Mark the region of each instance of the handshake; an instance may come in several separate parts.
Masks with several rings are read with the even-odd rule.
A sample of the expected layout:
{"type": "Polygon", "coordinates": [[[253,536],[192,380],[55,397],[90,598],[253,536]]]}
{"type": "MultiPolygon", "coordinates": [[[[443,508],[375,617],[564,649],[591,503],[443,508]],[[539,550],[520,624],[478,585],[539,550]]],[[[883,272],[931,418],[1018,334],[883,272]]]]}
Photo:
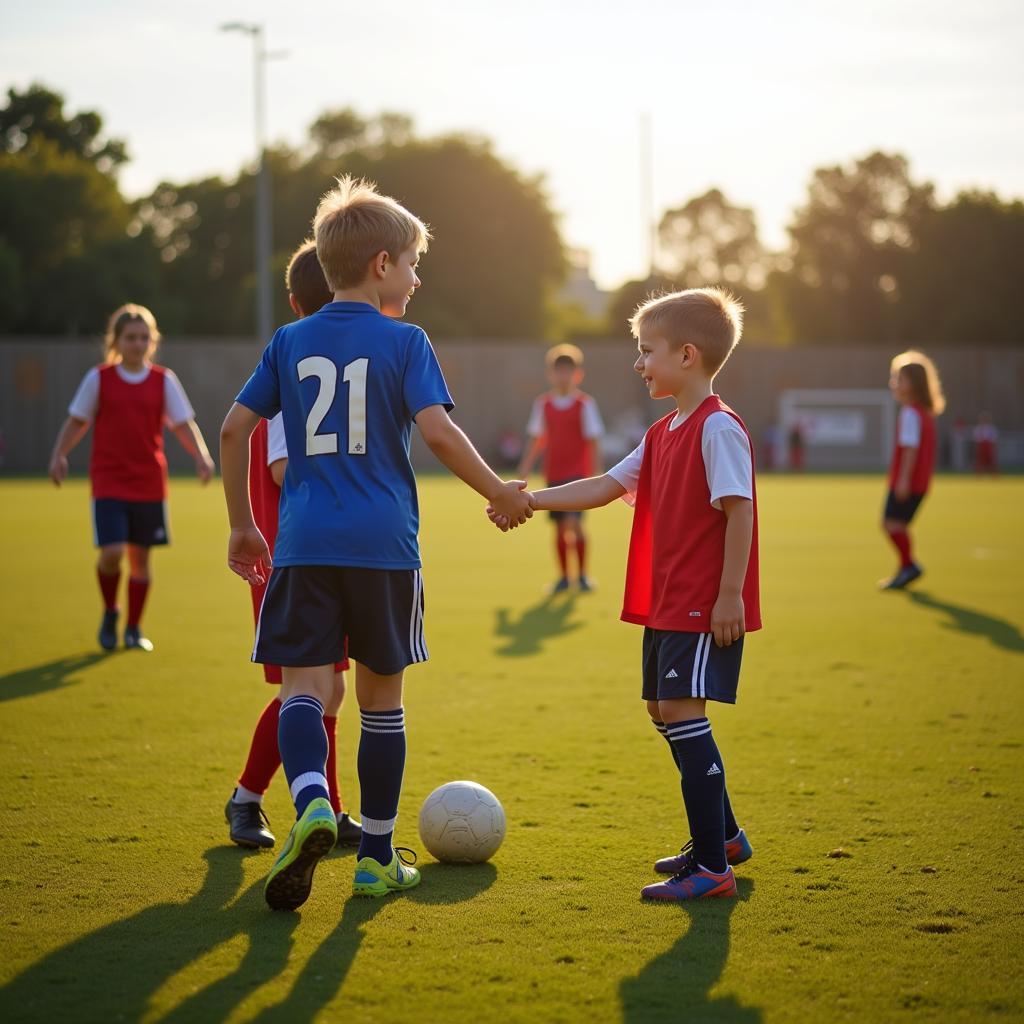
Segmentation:
{"type": "Polygon", "coordinates": [[[491,522],[504,533],[524,524],[538,507],[537,497],[530,491],[526,489],[528,483],[524,480],[505,481],[500,490],[492,496],[486,509],[486,513],[491,522]]]}

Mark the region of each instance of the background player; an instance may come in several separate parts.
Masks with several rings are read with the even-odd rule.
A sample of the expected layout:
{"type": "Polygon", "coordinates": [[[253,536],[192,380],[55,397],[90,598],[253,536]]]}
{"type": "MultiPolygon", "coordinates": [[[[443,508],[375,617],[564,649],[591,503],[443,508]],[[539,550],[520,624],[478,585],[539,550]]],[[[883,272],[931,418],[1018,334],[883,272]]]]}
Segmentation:
{"type": "Polygon", "coordinates": [[[889,487],[883,515],[883,529],[900,557],[897,572],[890,578],[879,583],[882,590],[902,589],[922,575],[923,571],[913,558],[909,526],[928,491],[933,474],[936,454],[936,433],[934,418],[945,409],[945,401],[938,372],[932,360],[922,352],[909,350],[893,358],[890,370],[890,390],[900,405],[889,477],[889,487]]]}
{"type": "Polygon", "coordinates": [[[679,773],[691,838],[678,855],[657,860],[655,870],[673,877],[642,889],[643,898],[674,901],[737,895],[731,866],[752,857],[751,845],[735,820],[726,790],[723,762],[706,715],[706,700],[735,703],[745,633],[760,628],[756,502],[751,441],[740,418],[713,392],[713,380],[740,338],[742,306],[722,289],[696,289],[654,298],[640,307],[631,322],[640,353],[633,368],[642,375],[652,398],[674,398],[677,409],[651,426],[640,446],[605,475],[534,493],[536,509],[578,509],[599,507],[624,496],[635,505],[622,619],[643,625],[643,697],[656,730],[667,739],[679,773]]]}
{"type": "Polygon", "coordinates": [[[167,424],[194,461],[197,474],[204,485],[209,481],[215,468],[187,397],[174,372],[151,361],[161,339],[153,313],[143,306],[128,303],[111,314],[104,340],[105,363],[87,372],[73,398],[55,444],[48,472],[58,487],[68,474],[68,455],[94,424],[90,469],[94,541],[99,550],[97,573],[104,609],[98,640],[105,651],[116,648],[119,608],[117,599],[123,555],[127,552],[129,566],[127,623],[124,634],[124,647],[150,652],[154,646],[141,632],[141,618],[151,582],[149,548],[169,543],[166,509],[167,470],[162,431],[167,424]]]}
{"type": "MultiPolygon", "coordinates": [[[[274,846],[275,838],[269,829],[269,822],[262,810],[262,798],[281,762],[278,744],[280,696],[269,702],[259,719],[252,737],[246,764],[225,810],[230,839],[241,846],[267,848],[274,846]]],[[[281,486],[287,465],[287,448],[282,418],[279,413],[272,421],[260,420],[250,438],[249,493],[255,523],[272,551],[277,535],[281,486]]],[[[339,790],[336,761],[336,725],[345,694],[344,671],[348,669],[347,658],[336,664],[332,690],[325,703],[323,722],[328,741],[328,752],[325,770],[331,804],[337,819],[337,846],[358,846],[361,838],[360,824],[344,810],[339,790]]],[[[291,308],[298,318],[314,312],[333,299],[316,255],[315,242],[307,239],[292,255],[285,274],[291,308]]],[[[251,587],[254,615],[257,623],[266,587],[266,582],[251,587]]],[[[264,664],[265,682],[281,685],[282,677],[280,665],[264,664]]]]}
{"type": "Polygon", "coordinates": [[[268,878],[264,896],[273,909],[295,909],[309,897],[315,865],[335,843],[337,830],[324,775],[327,751],[322,712],[346,638],[356,668],[356,692],[363,719],[358,758],[363,833],[353,887],[355,895],[378,896],[416,886],[420,873],[405,865],[392,843],[404,770],[406,744],[402,690],[405,667],[428,658],[423,631],[424,602],[418,543],[418,505],[409,449],[413,421],[438,459],[516,525],[531,515],[523,481],[502,483],[447,414],[453,406],[440,366],[423,330],[398,322],[420,282],[415,269],[429,237],[423,222],[369,184],[345,177],[319,204],[314,223],[318,257],[335,300],[314,315],[279,328],[225,420],[221,433],[224,484],[230,523],[228,566],[251,582],[261,582],[270,553],[252,519],[246,487],[249,436],[259,419],[282,412],[289,455],[273,569],[259,621],[253,660],[283,665],[283,687],[278,740],[298,818],[268,878]]]}
{"type": "MultiPolygon", "coordinates": [[[[518,469],[518,476],[527,477],[538,455],[543,454],[544,472],[548,488],[591,476],[601,470],[599,442],[605,431],[595,399],[578,389],[584,375],[582,351],[574,345],[562,344],[549,349],[546,356],[547,372],[552,389],[534,401],[527,427],[530,443],[518,469]]],[[[586,573],[587,540],[582,527],[582,511],[552,511],[550,515],[556,526],[556,554],[561,575],[552,588],[553,592],[565,591],[570,587],[569,568],[569,549],[575,548],[578,585],[581,592],[593,589],[586,573]]]]}

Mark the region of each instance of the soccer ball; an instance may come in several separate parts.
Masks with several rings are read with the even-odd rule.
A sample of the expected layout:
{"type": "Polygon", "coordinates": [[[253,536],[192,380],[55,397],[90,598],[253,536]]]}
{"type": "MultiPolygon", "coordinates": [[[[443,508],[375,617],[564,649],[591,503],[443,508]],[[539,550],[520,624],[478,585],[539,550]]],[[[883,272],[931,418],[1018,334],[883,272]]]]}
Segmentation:
{"type": "Polygon", "coordinates": [[[422,841],[429,852],[440,861],[452,863],[477,863],[486,861],[497,851],[503,840],[506,828],[505,813],[499,801],[488,789],[472,781],[453,781],[438,787],[425,800],[419,816],[419,830],[422,841]]]}

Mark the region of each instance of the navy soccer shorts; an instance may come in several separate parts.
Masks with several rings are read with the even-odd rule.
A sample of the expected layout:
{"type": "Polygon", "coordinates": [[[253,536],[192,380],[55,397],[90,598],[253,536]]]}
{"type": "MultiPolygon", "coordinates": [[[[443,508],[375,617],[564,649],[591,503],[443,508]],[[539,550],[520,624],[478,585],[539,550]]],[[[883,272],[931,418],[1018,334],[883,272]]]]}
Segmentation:
{"type": "Polygon", "coordinates": [[[253,662],[291,667],[306,667],[342,662],[346,655],[344,639],[348,638],[347,655],[379,675],[394,675],[412,664],[428,660],[423,628],[424,600],[421,570],[389,570],[321,565],[274,567],[269,580],[257,624],[253,662]]]}
{"type": "MultiPolygon", "coordinates": [[[[550,511],[549,514],[550,519],[556,522],[563,520],[575,522],[582,520],[584,513],[581,511],[550,511]]],[[[557,487],[583,478],[579,477],[571,477],[562,479],[548,481],[546,487],[557,487]]]]}
{"type": "Polygon", "coordinates": [[[658,630],[645,627],[643,639],[642,667],[643,679],[642,699],[647,701],[689,698],[703,698],[731,704],[736,703],[743,644],[743,637],[727,647],[717,647],[712,633],[695,633],[658,630]]]}
{"type": "Polygon", "coordinates": [[[883,517],[887,520],[892,520],[907,524],[911,522],[925,496],[924,494],[911,494],[905,499],[898,499],[891,489],[887,495],[883,517]]]}
{"type": "Polygon", "coordinates": [[[145,547],[169,544],[165,503],[161,501],[153,502],[130,501],[111,498],[93,499],[92,506],[94,541],[97,547],[127,543],[145,547]]]}

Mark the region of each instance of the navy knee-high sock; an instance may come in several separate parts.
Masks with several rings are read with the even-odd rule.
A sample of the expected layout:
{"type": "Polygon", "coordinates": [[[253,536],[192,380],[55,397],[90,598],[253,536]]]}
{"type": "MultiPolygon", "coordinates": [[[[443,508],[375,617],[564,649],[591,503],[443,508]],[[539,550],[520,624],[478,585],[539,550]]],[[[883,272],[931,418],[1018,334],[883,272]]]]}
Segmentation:
{"type": "Polygon", "coordinates": [[[301,816],[311,801],[319,797],[330,799],[325,769],[328,752],[328,740],[323,723],[323,706],[317,699],[309,696],[295,696],[284,702],[279,711],[278,742],[282,763],[296,808],[297,817],[301,816]]]}
{"type": "MultiPolygon", "coordinates": [[[[730,840],[737,836],[740,830],[733,811],[726,786],[723,778],[723,807],[726,839],[730,840]]],[[[652,718],[652,723],[658,732],[665,738],[677,769],[681,771],[679,756],[668,734],[668,729],[664,723],[652,718]]]]}
{"type": "Polygon", "coordinates": [[[725,849],[724,787],[725,777],[720,755],[707,717],[666,724],[668,735],[679,761],[683,798],[693,843],[693,854],[700,866],[714,872],[724,872],[727,868],[725,849]]]}
{"type": "Polygon", "coordinates": [[[361,711],[362,728],[357,760],[357,767],[361,793],[361,813],[362,837],[358,853],[359,858],[370,856],[386,867],[393,857],[392,839],[396,821],[404,770],[406,751],[406,740],[403,708],[380,712],[361,711]]]}

